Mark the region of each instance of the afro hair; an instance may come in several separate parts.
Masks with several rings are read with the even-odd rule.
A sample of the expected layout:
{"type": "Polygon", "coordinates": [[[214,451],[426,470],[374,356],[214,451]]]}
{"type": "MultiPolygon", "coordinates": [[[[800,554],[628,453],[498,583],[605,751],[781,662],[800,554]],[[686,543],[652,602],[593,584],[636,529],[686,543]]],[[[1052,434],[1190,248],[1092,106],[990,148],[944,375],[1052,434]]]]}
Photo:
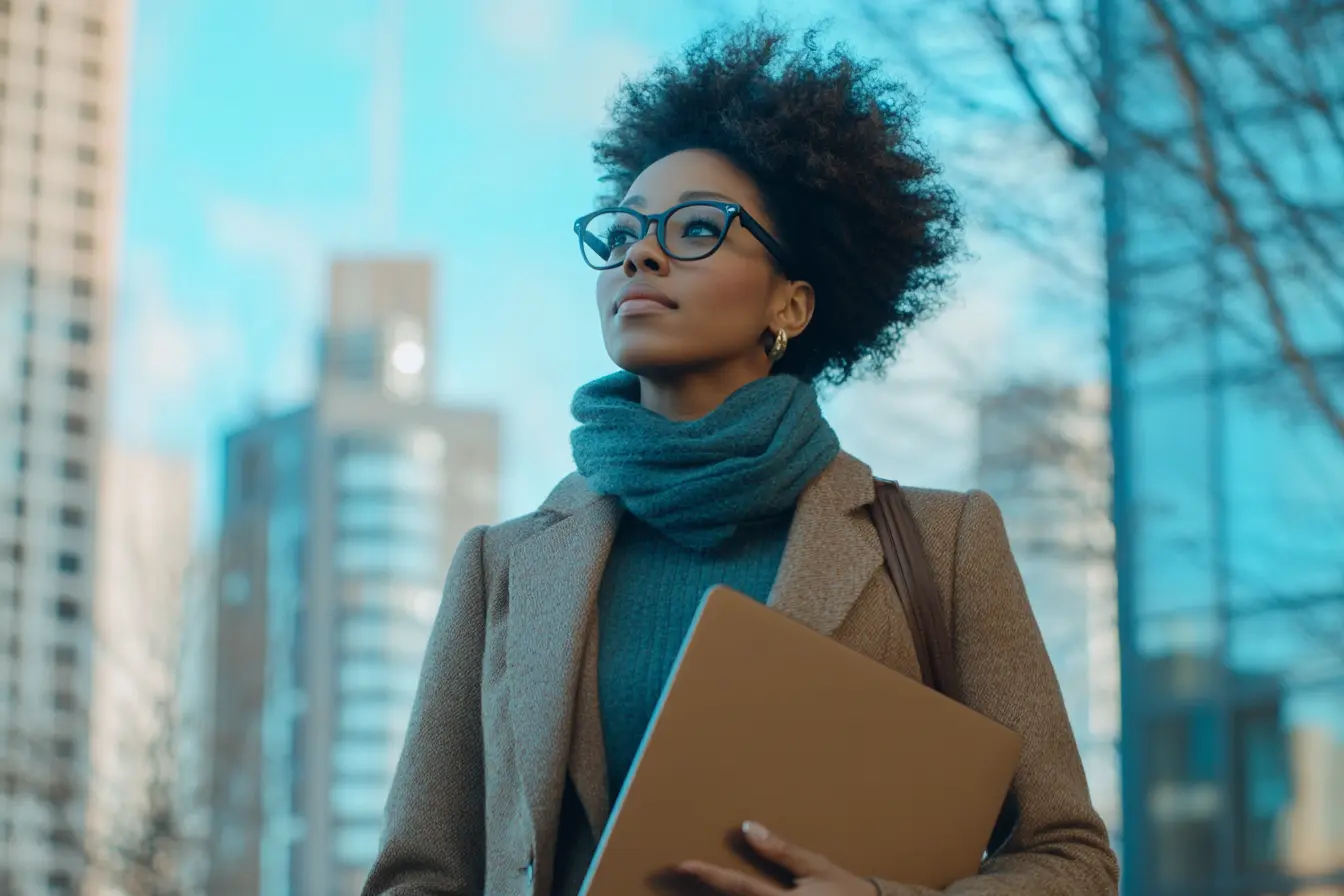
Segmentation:
{"type": "Polygon", "coordinates": [[[878,60],[857,60],[843,44],[823,53],[818,47],[818,29],[807,30],[796,44],[788,30],[763,15],[746,23],[712,28],[686,47],[679,59],[665,60],[642,79],[623,81],[610,107],[610,126],[592,145],[605,189],[604,204],[616,205],[642,170],[661,158],[685,148],[720,152],[755,182],[789,259],[788,276],[812,283],[817,298],[813,319],[774,369],[810,381],[838,385],[856,375],[881,372],[892,359],[909,327],[940,309],[950,277],[949,265],[961,252],[959,204],[928,151],[915,134],[916,102],[902,83],[882,76],[878,60]]]}

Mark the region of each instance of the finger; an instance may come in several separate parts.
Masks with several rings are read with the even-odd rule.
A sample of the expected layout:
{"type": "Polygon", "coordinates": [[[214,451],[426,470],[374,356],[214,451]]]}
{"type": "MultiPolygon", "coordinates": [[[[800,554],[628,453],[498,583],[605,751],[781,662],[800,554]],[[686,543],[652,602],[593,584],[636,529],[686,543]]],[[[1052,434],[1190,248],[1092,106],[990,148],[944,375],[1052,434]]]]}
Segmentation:
{"type": "Polygon", "coordinates": [[[742,829],[750,844],[759,854],[788,870],[796,877],[815,877],[824,876],[835,867],[824,857],[791,843],[776,835],[757,822],[744,822],[742,829]]]}
{"type": "Polygon", "coordinates": [[[696,861],[687,861],[678,866],[678,870],[695,877],[727,896],[787,896],[787,891],[765,881],[742,872],[696,861]]]}

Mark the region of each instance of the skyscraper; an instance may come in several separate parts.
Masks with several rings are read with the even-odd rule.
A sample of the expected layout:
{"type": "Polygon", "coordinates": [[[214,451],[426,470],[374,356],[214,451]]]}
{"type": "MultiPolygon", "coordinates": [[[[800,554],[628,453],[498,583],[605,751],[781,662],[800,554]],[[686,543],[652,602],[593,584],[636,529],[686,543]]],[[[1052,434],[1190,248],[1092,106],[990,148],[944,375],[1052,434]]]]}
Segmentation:
{"type": "Polygon", "coordinates": [[[1339,210],[1344,207],[1344,142],[1339,139],[1344,90],[1340,65],[1344,5],[1307,2],[1183,3],[1104,1],[1099,6],[1105,146],[1105,185],[1118,603],[1122,675],[1123,887],[1130,896],[1269,894],[1344,895],[1344,831],[1337,812],[1321,811],[1319,786],[1338,792],[1330,765],[1344,739],[1344,468],[1344,338],[1339,210]],[[1318,213],[1331,235],[1318,241],[1318,213]]]}
{"type": "Polygon", "coordinates": [[[106,387],[106,362],[120,216],[127,4],[118,0],[89,0],[79,4],[8,0],[0,4],[0,758],[0,893],[75,893],[83,873],[81,842],[87,782],[96,480],[106,387]]]}
{"type": "Polygon", "coordinates": [[[979,410],[979,453],[976,482],[997,500],[1042,633],[1060,682],[1096,806],[1119,848],[1121,833],[1118,778],[1119,676],[1112,529],[1109,516],[1110,466],[1106,413],[1107,395],[1102,384],[1017,383],[981,399],[979,410]]]}
{"type": "Polygon", "coordinates": [[[433,268],[428,261],[403,257],[338,260],[331,269],[329,320],[321,339],[319,391],[314,404],[233,433],[227,441],[216,636],[210,894],[357,894],[376,852],[386,794],[402,743],[423,653],[452,552],[469,526],[493,521],[498,513],[498,423],[493,413],[449,407],[432,399],[433,268]]]}

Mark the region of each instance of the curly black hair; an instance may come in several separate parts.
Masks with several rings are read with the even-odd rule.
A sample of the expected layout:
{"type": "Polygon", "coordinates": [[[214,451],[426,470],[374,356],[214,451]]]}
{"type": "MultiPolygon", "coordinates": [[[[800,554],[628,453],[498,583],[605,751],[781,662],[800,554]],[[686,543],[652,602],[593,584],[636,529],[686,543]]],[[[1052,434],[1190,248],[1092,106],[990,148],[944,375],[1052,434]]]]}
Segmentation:
{"type": "Polygon", "coordinates": [[[647,77],[622,82],[610,108],[611,126],[593,144],[594,158],[608,191],[599,201],[616,205],[642,170],[667,155],[688,148],[720,152],[755,181],[790,260],[789,276],[811,282],[817,297],[812,323],[791,345],[775,371],[837,386],[857,374],[880,372],[894,356],[908,328],[940,308],[950,278],[949,263],[961,253],[961,215],[953,191],[939,179],[940,168],[914,133],[916,102],[902,82],[881,76],[878,60],[856,60],[842,43],[825,53],[818,49],[819,28],[806,30],[799,45],[791,45],[791,32],[767,16],[710,29],[684,49],[680,60],[664,60],[647,77]]]}

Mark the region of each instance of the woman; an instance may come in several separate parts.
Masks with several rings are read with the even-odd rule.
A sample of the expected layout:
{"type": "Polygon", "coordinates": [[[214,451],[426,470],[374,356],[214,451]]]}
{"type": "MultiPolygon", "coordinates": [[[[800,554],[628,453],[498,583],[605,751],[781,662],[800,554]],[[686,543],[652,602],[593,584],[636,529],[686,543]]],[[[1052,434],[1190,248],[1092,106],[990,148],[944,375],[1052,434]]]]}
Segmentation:
{"type": "MultiPolygon", "coordinates": [[[[867,509],[875,497],[871,470],[843,452],[819,410],[813,385],[884,367],[911,325],[935,309],[958,245],[959,222],[954,200],[912,132],[910,101],[902,89],[840,51],[818,53],[813,34],[796,50],[779,28],[759,22],[706,36],[645,80],[622,85],[610,131],[594,145],[615,210],[585,215],[576,225],[585,259],[599,272],[595,296],[605,344],[620,372],[582,387],[574,399],[574,473],[531,515],[467,534],[452,565],[388,808],[387,831],[365,894],[574,894],[578,887],[697,605],[706,587],[722,582],[779,607],[794,607],[837,640],[914,677],[918,663],[867,509]]],[[[955,633],[965,703],[1024,736],[1015,789],[1021,818],[1009,843],[948,894],[1114,894],[1118,874],[1103,825],[1093,809],[1055,678],[1026,599],[997,508],[987,495],[907,490],[955,633]]],[[[689,860],[682,869],[720,892],[758,896],[914,896],[931,890],[866,879],[748,824],[749,842],[795,876],[793,889],[689,860]]]]}

